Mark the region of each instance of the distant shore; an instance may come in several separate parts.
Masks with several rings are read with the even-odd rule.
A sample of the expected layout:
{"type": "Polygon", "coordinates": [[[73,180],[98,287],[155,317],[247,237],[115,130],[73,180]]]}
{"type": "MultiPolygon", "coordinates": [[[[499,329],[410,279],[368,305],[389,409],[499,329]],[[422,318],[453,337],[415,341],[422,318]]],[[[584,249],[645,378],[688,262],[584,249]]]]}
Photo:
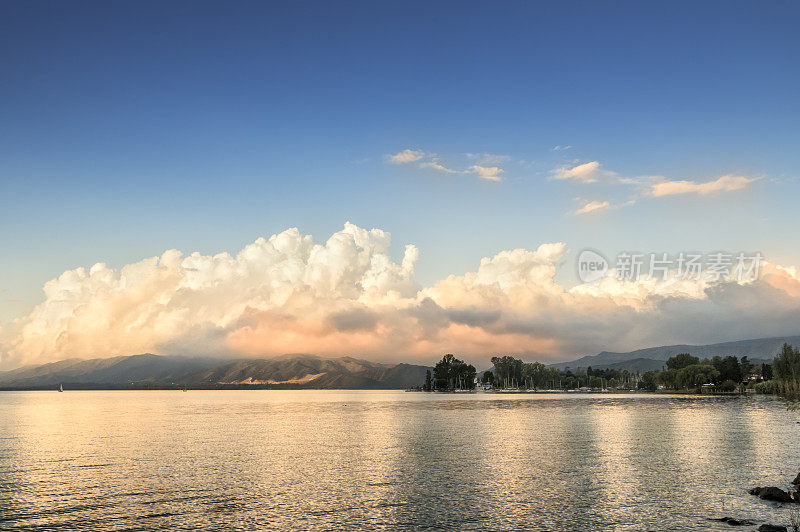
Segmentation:
{"type": "MultiPolygon", "coordinates": [[[[350,388],[318,388],[287,384],[264,385],[266,384],[242,385],[231,384],[191,386],[175,385],[113,385],[91,384],[77,384],[63,383],[64,392],[71,391],[179,391],[185,390],[189,391],[238,390],[307,390],[311,391],[330,390],[346,390],[350,391],[361,390],[378,391],[382,390],[402,391],[406,388],[396,387],[350,388]]],[[[0,392],[39,391],[58,391],[58,385],[49,385],[47,386],[10,387],[0,387],[0,392]]]]}
{"type": "MultiPolygon", "coordinates": [[[[746,397],[751,395],[730,392],[698,393],[694,391],[678,390],[659,390],[655,391],[641,390],[532,390],[469,390],[447,391],[430,391],[392,387],[354,388],[317,388],[294,385],[236,385],[232,384],[199,386],[167,385],[114,385],[70,383],[63,383],[64,392],[74,391],[228,391],[251,390],[255,391],[272,390],[282,391],[293,390],[322,391],[403,391],[407,392],[458,395],[465,394],[518,395],[566,394],[573,395],[669,395],[746,397]]],[[[58,385],[46,386],[10,387],[0,387],[0,392],[21,392],[25,391],[58,392],[58,385]]]]}

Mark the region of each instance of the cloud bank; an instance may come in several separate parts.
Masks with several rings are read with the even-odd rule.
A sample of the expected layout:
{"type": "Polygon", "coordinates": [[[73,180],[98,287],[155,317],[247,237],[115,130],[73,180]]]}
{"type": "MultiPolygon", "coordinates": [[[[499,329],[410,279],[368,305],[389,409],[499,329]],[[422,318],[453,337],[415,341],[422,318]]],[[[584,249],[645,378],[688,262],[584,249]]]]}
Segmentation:
{"type": "Polygon", "coordinates": [[[482,364],[490,354],[510,353],[543,360],[559,360],[583,354],[675,343],[698,343],[799,332],[796,318],[800,309],[800,281],[796,269],[766,265],[759,280],[749,283],[694,281],[617,281],[611,274],[595,284],[567,288],[555,282],[558,269],[566,267],[566,244],[546,243],[533,250],[515,249],[482,259],[476,270],[422,287],[413,276],[419,254],[416,246],[406,245],[401,259],[395,261],[389,252],[390,234],[378,229],[367,230],[348,223],[322,244],[294,229],[256,240],[236,254],[184,255],[174,249],[115,270],[103,264],[67,271],[44,285],[44,301],[28,314],[0,329],[0,352],[4,368],[74,357],[98,357],[140,353],[240,356],[265,356],[302,352],[333,356],[350,355],[385,361],[430,361],[450,351],[482,364]]]}

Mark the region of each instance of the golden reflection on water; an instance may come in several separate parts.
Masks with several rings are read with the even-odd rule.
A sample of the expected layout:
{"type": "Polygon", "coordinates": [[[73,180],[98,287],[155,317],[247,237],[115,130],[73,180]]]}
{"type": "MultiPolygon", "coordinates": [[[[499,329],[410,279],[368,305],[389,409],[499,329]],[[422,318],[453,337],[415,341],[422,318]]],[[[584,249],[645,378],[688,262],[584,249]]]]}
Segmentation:
{"type": "Polygon", "coordinates": [[[611,507],[624,507],[631,504],[631,499],[639,490],[638,477],[634,475],[631,460],[631,453],[635,451],[634,435],[630,432],[631,412],[623,406],[617,405],[600,406],[594,405],[588,412],[589,416],[587,427],[591,434],[593,450],[597,453],[598,468],[596,481],[603,492],[602,497],[611,503],[611,507]]]}
{"type": "Polygon", "coordinates": [[[0,528],[81,526],[95,529],[189,527],[242,529],[421,528],[575,530],[728,529],[707,519],[726,515],[765,521],[782,518],[782,510],[746,494],[746,488],[763,480],[785,485],[799,469],[797,417],[778,402],[762,399],[627,395],[455,395],[393,392],[295,391],[166,392],[25,392],[0,394],[0,528]]]}

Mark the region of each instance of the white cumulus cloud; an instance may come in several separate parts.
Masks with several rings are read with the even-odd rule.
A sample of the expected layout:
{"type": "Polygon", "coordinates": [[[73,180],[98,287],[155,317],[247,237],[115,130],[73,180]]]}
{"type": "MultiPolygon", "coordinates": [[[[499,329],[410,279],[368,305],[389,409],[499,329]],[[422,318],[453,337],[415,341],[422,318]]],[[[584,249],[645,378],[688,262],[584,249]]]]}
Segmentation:
{"type": "Polygon", "coordinates": [[[390,234],[379,229],[366,230],[349,223],[321,244],[294,228],[251,243],[236,254],[184,254],[175,250],[115,269],[102,264],[67,271],[44,285],[44,301],[27,314],[0,329],[0,365],[5,368],[72,357],[98,357],[142,353],[242,356],[266,356],[302,352],[333,356],[352,355],[378,360],[430,362],[447,351],[482,364],[490,354],[504,353],[554,361],[582,354],[676,343],[697,343],[798,333],[796,316],[800,314],[800,281],[795,268],[765,265],[760,280],[745,283],[700,281],[618,280],[612,274],[596,283],[568,288],[555,281],[558,270],[566,266],[567,248],[564,243],[546,243],[534,250],[514,249],[482,259],[476,270],[423,286],[413,278],[419,251],[408,244],[398,260],[392,257],[390,234]]]}

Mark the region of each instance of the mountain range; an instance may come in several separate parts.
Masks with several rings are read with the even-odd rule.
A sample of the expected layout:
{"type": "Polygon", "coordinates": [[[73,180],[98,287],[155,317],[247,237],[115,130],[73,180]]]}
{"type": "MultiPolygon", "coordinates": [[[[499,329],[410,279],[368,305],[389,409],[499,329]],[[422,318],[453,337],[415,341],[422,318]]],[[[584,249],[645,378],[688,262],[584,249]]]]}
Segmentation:
{"type": "MultiPolygon", "coordinates": [[[[349,357],[327,358],[306,354],[288,355],[267,359],[246,359],[230,360],[141,354],[84,360],[72,359],[0,372],[0,389],[53,389],[61,385],[68,389],[172,389],[176,388],[209,389],[404,389],[423,384],[428,366],[405,364],[383,364],[349,357]]],[[[627,352],[605,352],[551,365],[557,369],[606,368],[641,372],[663,368],[668,358],[681,353],[689,353],[702,359],[717,356],[746,356],[754,363],[771,362],[785,342],[800,346],[800,335],[700,345],[677,345],[654,347],[627,352]]]]}
{"type": "Polygon", "coordinates": [[[151,388],[236,389],[240,388],[295,389],[402,389],[423,384],[428,367],[408,364],[381,364],[349,357],[327,358],[310,355],[289,355],[268,359],[223,360],[143,354],[91,360],[70,359],[37,366],[28,366],[0,373],[0,389],[48,389],[62,385],[69,389],[126,388],[151,388]]]}
{"type": "Polygon", "coordinates": [[[627,352],[602,352],[596,355],[582,357],[576,360],[554,364],[550,366],[562,370],[568,367],[574,369],[591,367],[597,369],[626,369],[633,372],[639,372],[660,369],[664,366],[667,359],[680,353],[688,353],[701,359],[710,358],[714,356],[735,356],[739,358],[746,356],[753,363],[771,363],[775,355],[779,353],[783,344],[788,343],[796,346],[800,344],[800,336],[779,337],[756,339],[701,345],[689,345],[683,344],[648,348],[627,352]]]}

